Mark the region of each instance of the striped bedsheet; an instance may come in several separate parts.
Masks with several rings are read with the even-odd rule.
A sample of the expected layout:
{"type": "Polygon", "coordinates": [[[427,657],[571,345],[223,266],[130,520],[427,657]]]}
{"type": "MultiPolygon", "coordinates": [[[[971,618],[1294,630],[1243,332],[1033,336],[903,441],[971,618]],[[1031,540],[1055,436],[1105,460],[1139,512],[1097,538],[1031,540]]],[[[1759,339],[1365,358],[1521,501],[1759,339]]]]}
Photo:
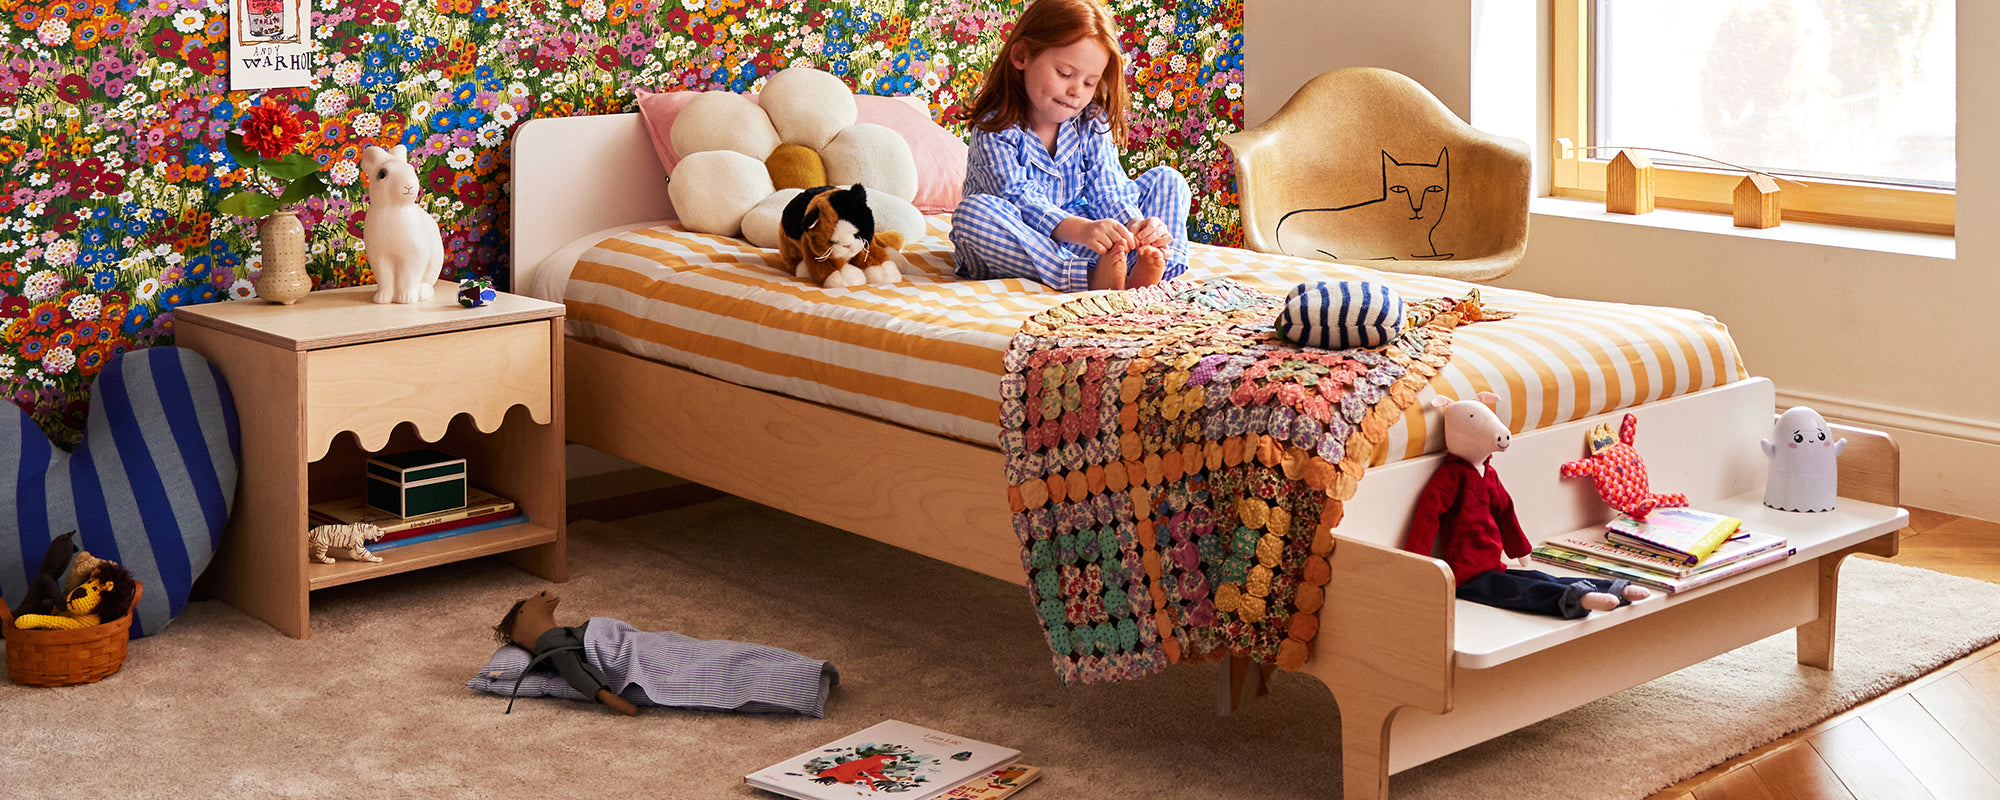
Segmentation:
{"type": "MultiPolygon", "coordinates": [[[[907,246],[899,258],[905,282],[827,291],[795,278],[775,253],[734,238],[692,233],[669,224],[619,232],[582,251],[563,289],[572,335],[733,382],[846,409],[912,427],[985,444],[997,443],[1001,356],[1025,319],[1070,297],[1019,279],[964,281],[952,275],[947,215],[929,217],[927,235],[907,246]]],[[[1728,383],[1746,376],[1725,326],[1709,316],[1690,310],[1565,299],[1516,290],[1479,286],[1486,307],[1518,313],[1514,319],[1464,326],[1456,332],[1453,359],[1431,388],[1454,399],[1489,389],[1501,395],[1500,413],[1518,433],[1728,383]]],[[[1227,276],[1282,296],[1300,282],[1342,279],[1386,282],[1409,299],[1464,295],[1475,286],[1460,281],[1380,272],[1305,259],[1193,244],[1187,278],[1227,276]]],[[[1442,432],[1427,430],[1422,414],[1410,414],[1392,431],[1389,445],[1377,450],[1377,463],[1442,449],[1442,432]]]]}

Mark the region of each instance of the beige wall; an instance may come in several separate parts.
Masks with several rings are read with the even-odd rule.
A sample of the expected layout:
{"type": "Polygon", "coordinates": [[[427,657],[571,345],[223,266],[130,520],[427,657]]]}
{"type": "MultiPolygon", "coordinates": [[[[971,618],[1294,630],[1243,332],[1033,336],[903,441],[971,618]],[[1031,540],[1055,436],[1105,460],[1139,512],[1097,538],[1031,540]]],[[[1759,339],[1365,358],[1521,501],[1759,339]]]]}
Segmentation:
{"type": "MultiPolygon", "coordinates": [[[[2000,520],[2000,395],[2000,167],[2000,48],[1959,48],[1959,228],[1955,258],[1920,257],[1868,249],[1784,241],[1731,232],[1685,230],[1583,216],[1535,214],[1527,259],[1502,285],[1576,297],[1689,307],[1706,311],[1728,324],[1751,371],[1774,379],[1785,403],[1806,402],[1830,416],[1893,432],[1903,448],[1905,504],[2000,520]]],[[[1546,38],[1546,25],[1525,17],[1544,13],[1545,3],[1514,0],[1333,0],[1245,0],[1246,122],[1253,125],[1275,111],[1298,85],[1319,72],[1346,66],[1383,66],[1416,77],[1459,114],[1537,143],[1547,134],[1519,129],[1521,119],[1545,120],[1545,84],[1536,54],[1546,49],[1511,40],[1530,30],[1546,38]],[[1512,98],[1513,115],[1482,105],[1499,85],[1525,82],[1535,83],[1535,99],[1512,98]],[[1519,51],[1495,56],[1510,43],[1519,51]]],[[[1961,2],[1957,13],[1961,42],[2000,33],[2000,3],[1961,2]]]]}

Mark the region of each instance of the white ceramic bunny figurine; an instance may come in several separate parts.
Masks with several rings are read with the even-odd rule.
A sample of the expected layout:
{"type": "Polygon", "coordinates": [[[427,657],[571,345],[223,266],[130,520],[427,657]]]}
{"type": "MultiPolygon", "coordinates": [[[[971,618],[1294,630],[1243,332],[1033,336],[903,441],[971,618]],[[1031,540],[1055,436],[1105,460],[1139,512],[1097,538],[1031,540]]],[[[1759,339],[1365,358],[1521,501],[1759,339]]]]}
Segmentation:
{"type": "Polygon", "coordinates": [[[367,259],[379,288],[372,299],[377,303],[413,303],[430,299],[442,269],[444,253],[439,227],[435,219],[416,202],[421,190],[415,169],[408,163],[406,147],[400,144],[388,151],[376,146],[365,147],[358,164],[367,180],[370,200],[364,221],[363,240],[367,259]]]}

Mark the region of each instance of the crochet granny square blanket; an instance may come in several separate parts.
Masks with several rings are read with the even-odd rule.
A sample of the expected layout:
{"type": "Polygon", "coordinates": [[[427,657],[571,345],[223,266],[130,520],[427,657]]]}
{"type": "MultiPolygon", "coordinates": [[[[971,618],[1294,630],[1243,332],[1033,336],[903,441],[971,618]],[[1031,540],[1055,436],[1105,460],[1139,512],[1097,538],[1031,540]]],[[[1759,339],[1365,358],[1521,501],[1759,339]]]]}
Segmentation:
{"type": "Polygon", "coordinates": [[[1404,334],[1382,348],[1333,351],[1299,347],[1273,332],[1284,301],[1224,278],[1203,282],[1173,281],[1142,289],[1080,297],[1030,318],[1005,354],[1001,436],[1014,528],[1021,542],[1031,597],[1063,681],[1094,683],[1142,677],[1173,663],[1241,656],[1295,671],[1307,659],[1330,569],[1331,534],[1378,444],[1448,358],[1453,327],[1478,315],[1477,296],[1410,303],[1404,334]]]}

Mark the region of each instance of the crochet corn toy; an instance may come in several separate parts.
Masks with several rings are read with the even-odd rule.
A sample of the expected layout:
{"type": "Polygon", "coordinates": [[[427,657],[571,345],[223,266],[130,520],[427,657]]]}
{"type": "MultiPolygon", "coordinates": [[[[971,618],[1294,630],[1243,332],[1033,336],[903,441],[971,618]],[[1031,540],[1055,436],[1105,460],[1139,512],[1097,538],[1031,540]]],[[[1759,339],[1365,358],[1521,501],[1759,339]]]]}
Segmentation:
{"type": "Polygon", "coordinates": [[[29,614],[18,617],[15,621],[16,628],[25,629],[77,629],[95,626],[101,623],[98,611],[105,594],[111,590],[110,583],[99,580],[89,580],[69,592],[65,597],[66,613],[46,615],[42,614],[29,614]]]}
{"type": "Polygon", "coordinates": [[[1564,463],[1560,468],[1561,477],[1590,476],[1593,480],[1597,491],[1608,505],[1636,519],[1642,519],[1654,508],[1688,506],[1685,494],[1656,494],[1649,491],[1647,473],[1643,462],[1633,446],[1637,423],[1636,416],[1628,413],[1624,417],[1618,433],[1614,436],[1608,423],[1591,428],[1586,435],[1590,454],[1583,459],[1564,463]]]}

